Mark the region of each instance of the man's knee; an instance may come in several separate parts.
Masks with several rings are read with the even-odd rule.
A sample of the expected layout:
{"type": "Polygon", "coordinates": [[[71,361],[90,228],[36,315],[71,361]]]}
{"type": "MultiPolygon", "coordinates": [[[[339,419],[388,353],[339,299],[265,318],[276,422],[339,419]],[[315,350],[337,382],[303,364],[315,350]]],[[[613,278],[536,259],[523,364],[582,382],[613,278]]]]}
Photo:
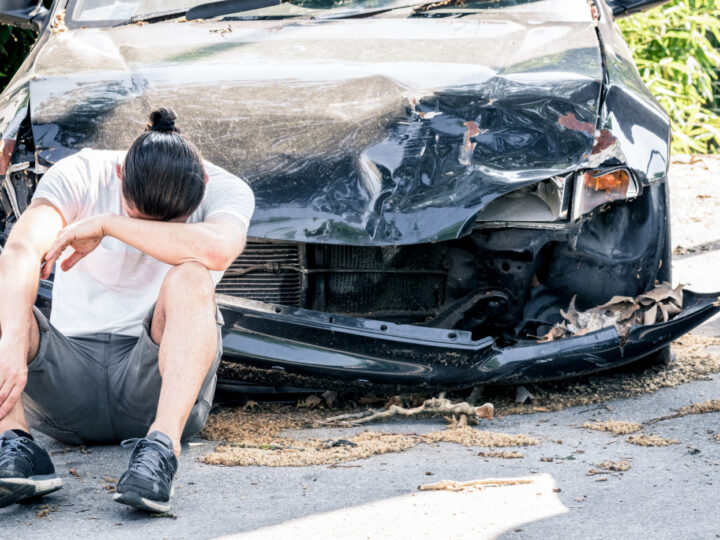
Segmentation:
{"type": "Polygon", "coordinates": [[[209,271],[202,264],[194,262],[188,262],[172,267],[164,279],[161,291],[161,296],[166,296],[175,297],[179,296],[196,298],[201,300],[214,298],[214,284],[209,271]]]}
{"type": "MultiPolygon", "coordinates": [[[[30,364],[37,354],[39,348],[40,336],[40,331],[38,323],[32,308],[25,314],[26,320],[27,318],[28,338],[27,363],[30,364]]],[[[0,337],[2,337],[3,332],[1,327],[0,330],[0,337]]]]}

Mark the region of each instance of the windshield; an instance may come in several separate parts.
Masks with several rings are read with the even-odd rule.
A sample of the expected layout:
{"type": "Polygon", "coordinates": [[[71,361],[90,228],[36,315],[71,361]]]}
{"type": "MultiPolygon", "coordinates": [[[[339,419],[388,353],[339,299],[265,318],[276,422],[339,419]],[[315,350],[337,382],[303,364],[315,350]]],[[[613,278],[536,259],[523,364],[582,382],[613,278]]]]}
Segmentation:
{"type": "MultiPolygon", "coordinates": [[[[70,10],[70,20],[81,24],[90,23],[106,22],[110,24],[133,20],[158,14],[182,12],[199,5],[206,4],[208,0],[76,0],[70,10]]],[[[332,15],[339,15],[343,12],[356,12],[368,10],[383,10],[428,3],[428,0],[289,0],[278,5],[239,13],[243,17],[271,17],[275,18],[332,15]]],[[[539,0],[451,0],[442,4],[470,10],[499,8],[535,2],[539,0]]],[[[229,12],[226,18],[232,18],[229,12]]]]}

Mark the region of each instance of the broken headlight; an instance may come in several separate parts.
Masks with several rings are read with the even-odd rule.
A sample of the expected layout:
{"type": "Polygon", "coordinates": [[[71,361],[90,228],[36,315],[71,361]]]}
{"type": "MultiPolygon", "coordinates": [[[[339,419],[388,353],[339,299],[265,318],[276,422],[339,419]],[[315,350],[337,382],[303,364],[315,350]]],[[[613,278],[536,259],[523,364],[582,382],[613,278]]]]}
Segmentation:
{"type": "Polygon", "coordinates": [[[494,200],[477,215],[477,222],[551,222],[566,219],[568,214],[569,200],[568,177],[552,177],[552,178],[518,189],[494,200]]]}
{"type": "Polygon", "coordinates": [[[627,169],[620,168],[609,170],[592,170],[576,174],[572,216],[575,219],[606,203],[622,199],[629,199],[637,196],[639,192],[637,184],[627,169]]]}

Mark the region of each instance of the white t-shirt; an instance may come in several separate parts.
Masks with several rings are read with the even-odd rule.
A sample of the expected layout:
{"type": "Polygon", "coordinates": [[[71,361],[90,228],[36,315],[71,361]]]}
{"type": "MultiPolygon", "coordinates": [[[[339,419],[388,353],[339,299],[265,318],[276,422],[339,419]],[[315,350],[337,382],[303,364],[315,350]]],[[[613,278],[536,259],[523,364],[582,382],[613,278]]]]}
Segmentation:
{"type": "MultiPolygon", "coordinates": [[[[156,301],[164,278],[172,267],[112,237],[105,237],[99,246],[67,272],[62,271],[59,261],[55,268],[51,323],[66,336],[75,336],[101,332],[137,336],[141,334],[143,320],[156,301]]],[[[78,153],[60,160],[47,171],[39,183],[32,199],[46,199],[61,212],[67,224],[98,214],[111,213],[126,216],[122,202],[121,185],[116,173],[116,166],[123,163],[126,152],[84,149],[78,153]]],[[[247,230],[254,208],[254,197],[251,189],[245,181],[206,161],[204,165],[209,177],[201,203],[186,223],[196,223],[221,215],[244,225],[247,230]]],[[[211,275],[216,285],[222,277],[222,272],[214,271],[211,275]]],[[[69,256],[73,250],[68,247],[62,258],[69,256]]]]}

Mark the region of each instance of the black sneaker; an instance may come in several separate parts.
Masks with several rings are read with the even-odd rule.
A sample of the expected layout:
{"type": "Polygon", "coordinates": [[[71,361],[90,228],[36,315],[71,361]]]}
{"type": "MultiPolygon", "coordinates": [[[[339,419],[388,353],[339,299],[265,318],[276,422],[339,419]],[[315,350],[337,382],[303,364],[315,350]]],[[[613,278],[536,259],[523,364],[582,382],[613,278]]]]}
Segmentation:
{"type": "Polygon", "coordinates": [[[170,500],[174,491],[172,485],[178,465],[177,459],[174,453],[172,440],[160,431],[154,431],[144,438],[129,439],[121,443],[124,447],[134,446],[128,469],[119,480],[114,500],[118,502],[144,510],[154,512],[167,512],[170,508],[170,500]]]}
{"type": "Polygon", "coordinates": [[[0,509],[25,499],[44,495],[61,489],[63,485],[62,481],[56,474],[48,452],[35,443],[31,435],[20,430],[8,430],[0,435],[0,509]]]}

